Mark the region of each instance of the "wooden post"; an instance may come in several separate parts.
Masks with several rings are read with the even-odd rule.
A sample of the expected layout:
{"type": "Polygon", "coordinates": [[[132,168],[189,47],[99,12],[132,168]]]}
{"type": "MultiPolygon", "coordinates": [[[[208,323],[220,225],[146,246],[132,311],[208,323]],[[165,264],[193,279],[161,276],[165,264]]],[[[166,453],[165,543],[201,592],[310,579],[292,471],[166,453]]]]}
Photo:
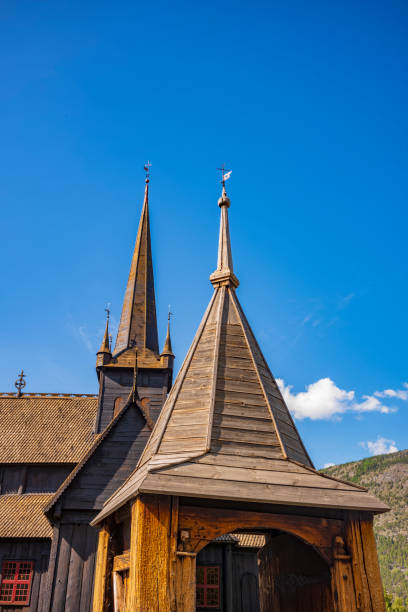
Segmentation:
{"type": "Polygon", "coordinates": [[[107,585],[109,541],[110,537],[110,533],[107,525],[106,524],[100,529],[99,534],[98,545],[95,570],[94,585],[93,612],[103,612],[105,608],[106,587],[107,585]]]}
{"type": "Polygon", "coordinates": [[[353,580],[353,576],[351,562],[351,556],[346,553],[344,539],[337,535],[333,544],[333,565],[331,569],[331,580],[334,612],[355,612],[358,610],[356,598],[355,586],[353,580]]]}
{"type": "Polygon", "coordinates": [[[372,518],[361,517],[357,515],[350,515],[350,520],[347,521],[346,528],[346,543],[352,559],[352,570],[355,589],[357,610],[361,610],[365,612],[385,612],[385,604],[376,548],[373,530],[372,518]]]}
{"type": "Polygon", "coordinates": [[[128,610],[141,611],[170,612],[171,591],[170,586],[171,547],[171,536],[172,498],[168,496],[154,495],[141,495],[133,502],[131,514],[131,543],[129,577],[128,610]]]}
{"type": "Polygon", "coordinates": [[[195,612],[196,608],[196,554],[188,552],[177,552],[176,573],[176,608],[177,612],[195,612]]]}

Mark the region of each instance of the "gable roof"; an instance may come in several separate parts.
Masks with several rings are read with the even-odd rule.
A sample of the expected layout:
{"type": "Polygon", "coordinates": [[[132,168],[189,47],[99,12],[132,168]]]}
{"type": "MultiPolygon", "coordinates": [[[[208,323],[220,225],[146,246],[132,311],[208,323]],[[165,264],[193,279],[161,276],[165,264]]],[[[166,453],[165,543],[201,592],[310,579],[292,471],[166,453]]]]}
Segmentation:
{"type": "Polygon", "coordinates": [[[0,496],[0,538],[52,538],[52,528],[48,520],[44,514],[44,507],[49,501],[53,494],[5,494],[0,496]]]}
{"type": "Polygon", "coordinates": [[[1,425],[0,448],[0,463],[77,463],[94,439],[93,429],[94,429],[98,400],[97,396],[52,396],[45,394],[25,394],[20,398],[8,395],[0,395],[0,421],[1,425]]]}
{"type": "Polygon", "coordinates": [[[384,511],[388,507],[360,487],[320,475],[314,468],[274,378],[269,369],[236,296],[235,290],[239,283],[233,271],[228,221],[229,200],[224,188],[219,202],[221,219],[217,270],[210,276],[215,291],[177,378],[164,406],[136,470],[108,501],[93,523],[100,521],[140,492],[252,502],[378,511],[384,511]]]}
{"type": "Polygon", "coordinates": [[[110,422],[103,432],[96,436],[92,444],[87,450],[79,462],[48,501],[47,505],[44,508],[44,512],[48,514],[53,507],[57,502],[87,463],[95,453],[98,448],[121,419],[130,407],[135,405],[145,420],[148,427],[152,430],[153,426],[150,418],[140,403],[134,400],[134,393],[132,390],[125,404],[116,416],[110,422]]]}

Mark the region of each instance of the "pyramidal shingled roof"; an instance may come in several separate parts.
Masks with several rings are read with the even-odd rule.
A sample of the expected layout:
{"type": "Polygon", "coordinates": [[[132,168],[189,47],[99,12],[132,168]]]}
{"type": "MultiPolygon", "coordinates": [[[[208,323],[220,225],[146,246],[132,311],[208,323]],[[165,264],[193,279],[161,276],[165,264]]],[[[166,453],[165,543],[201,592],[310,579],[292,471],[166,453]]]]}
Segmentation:
{"type": "Polygon", "coordinates": [[[210,277],[214,293],[171,391],[163,408],[136,470],[109,500],[94,522],[101,520],[140,492],[256,502],[366,510],[381,512],[388,507],[360,487],[321,475],[314,468],[274,378],[264,358],[239,302],[235,290],[239,283],[233,271],[228,219],[229,200],[224,187],[219,202],[221,217],[217,270],[210,277]]]}

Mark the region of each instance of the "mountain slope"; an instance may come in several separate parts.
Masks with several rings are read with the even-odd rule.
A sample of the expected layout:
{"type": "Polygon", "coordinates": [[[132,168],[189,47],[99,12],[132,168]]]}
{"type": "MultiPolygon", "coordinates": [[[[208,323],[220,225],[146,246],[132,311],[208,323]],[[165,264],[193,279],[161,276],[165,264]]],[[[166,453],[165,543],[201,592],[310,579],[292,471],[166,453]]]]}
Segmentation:
{"type": "Polygon", "coordinates": [[[348,480],[369,488],[371,492],[390,506],[392,511],[375,517],[374,525],[380,564],[384,587],[393,597],[400,597],[408,607],[408,449],[395,453],[375,456],[361,460],[327,468],[323,472],[341,479],[348,480]]]}

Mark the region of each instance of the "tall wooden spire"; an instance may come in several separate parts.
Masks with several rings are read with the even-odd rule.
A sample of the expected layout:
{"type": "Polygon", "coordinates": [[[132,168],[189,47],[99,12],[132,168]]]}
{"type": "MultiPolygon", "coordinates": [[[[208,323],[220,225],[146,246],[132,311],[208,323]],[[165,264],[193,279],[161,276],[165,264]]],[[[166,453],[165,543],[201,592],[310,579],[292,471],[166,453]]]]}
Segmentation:
{"type": "Polygon", "coordinates": [[[153,493],[241,501],[363,510],[383,511],[388,507],[359,487],[320,475],[314,468],[275,380],[264,358],[236,295],[238,281],[233,272],[231,248],[228,224],[228,208],[230,203],[223,184],[223,192],[220,199],[221,219],[217,269],[210,278],[215,290],[193,341],[135,471],[108,501],[94,523],[101,520],[139,493],[153,493]]]}
{"type": "Polygon", "coordinates": [[[116,355],[133,346],[139,349],[150,349],[154,354],[159,354],[154,283],[149,218],[149,179],[147,176],[146,181],[143,207],[141,216],[125,294],[114,354],[116,355]]]}

